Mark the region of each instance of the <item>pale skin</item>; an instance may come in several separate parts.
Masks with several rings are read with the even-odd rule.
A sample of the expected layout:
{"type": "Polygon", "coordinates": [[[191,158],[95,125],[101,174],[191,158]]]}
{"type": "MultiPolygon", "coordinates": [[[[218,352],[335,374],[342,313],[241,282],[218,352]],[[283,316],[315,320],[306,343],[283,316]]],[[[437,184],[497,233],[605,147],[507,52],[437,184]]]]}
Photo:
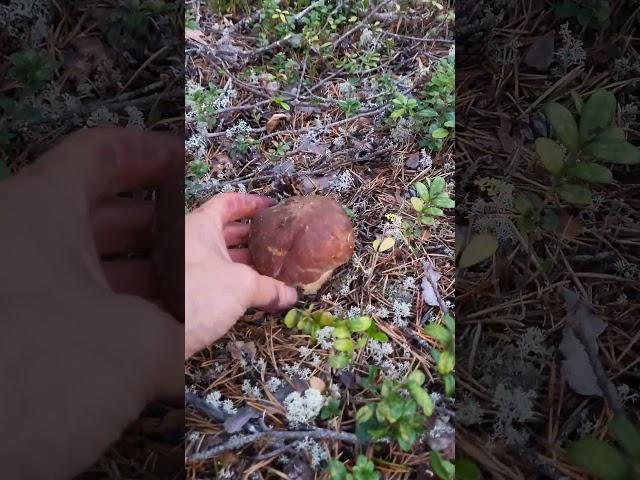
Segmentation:
{"type": "Polygon", "coordinates": [[[272,309],[286,308],[296,301],[295,289],[258,274],[249,266],[247,250],[234,247],[246,241],[249,231],[239,220],[249,217],[272,202],[261,196],[232,194],[216,196],[185,219],[185,325],[181,324],[162,308],[151,264],[146,260],[104,261],[104,254],[142,250],[149,245],[154,202],[118,197],[119,193],[157,186],[181,169],[184,161],[183,139],[159,133],[143,133],[114,129],[91,129],[73,134],[46,153],[34,164],[0,184],[0,266],[0,393],[3,399],[0,420],[4,434],[0,443],[0,461],[5,479],[47,479],[70,478],[88,467],[112,444],[150,401],[183,398],[183,379],[184,359],[205,348],[225,334],[249,307],[272,309]]]}

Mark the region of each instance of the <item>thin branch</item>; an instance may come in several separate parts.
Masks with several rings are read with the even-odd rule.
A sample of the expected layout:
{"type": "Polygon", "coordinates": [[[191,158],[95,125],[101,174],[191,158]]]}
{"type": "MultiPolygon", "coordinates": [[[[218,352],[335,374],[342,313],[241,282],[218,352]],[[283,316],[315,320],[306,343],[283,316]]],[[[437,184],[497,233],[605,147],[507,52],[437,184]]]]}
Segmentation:
{"type": "Polygon", "coordinates": [[[248,445],[264,439],[273,439],[282,441],[287,440],[298,440],[308,438],[319,440],[328,440],[341,441],[354,444],[361,443],[356,435],[348,432],[339,432],[323,429],[317,429],[315,430],[289,431],[279,431],[269,430],[243,436],[234,436],[224,443],[216,446],[204,451],[187,456],[186,463],[194,463],[210,459],[228,451],[240,449],[248,445]]]}
{"type": "Polygon", "coordinates": [[[379,4],[370,12],[356,25],[351,29],[349,30],[335,41],[333,45],[333,50],[335,50],[340,44],[343,41],[347,38],[353,33],[364,27],[369,18],[386,5],[390,3],[390,0],[386,0],[379,4]]]}

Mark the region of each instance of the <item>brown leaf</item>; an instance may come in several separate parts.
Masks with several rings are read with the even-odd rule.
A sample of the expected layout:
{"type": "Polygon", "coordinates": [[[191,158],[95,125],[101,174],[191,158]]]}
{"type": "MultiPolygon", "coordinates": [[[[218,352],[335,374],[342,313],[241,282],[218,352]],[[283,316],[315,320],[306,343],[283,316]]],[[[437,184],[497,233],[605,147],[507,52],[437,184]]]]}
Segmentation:
{"type": "Polygon", "coordinates": [[[412,169],[416,169],[418,166],[420,157],[420,153],[419,152],[415,152],[411,154],[410,154],[405,164],[408,168],[412,169]]]}
{"type": "Polygon", "coordinates": [[[314,376],[309,379],[309,386],[314,389],[322,393],[324,392],[326,388],[326,383],[320,378],[314,376]]]}
{"type": "Polygon", "coordinates": [[[316,477],[312,469],[306,462],[299,458],[297,458],[286,465],[284,472],[289,480],[312,480],[316,477]]]}
{"type": "Polygon", "coordinates": [[[191,40],[202,45],[209,45],[205,35],[202,31],[198,30],[194,30],[189,28],[185,28],[185,37],[187,40],[191,40]]]}
{"type": "Polygon", "coordinates": [[[326,189],[330,186],[331,182],[336,179],[336,175],[327,175],[329,176],[317,177],[311,177],[305,176],[301,178],[299,187],[302,192],[306,194],[316,191],[321,191],[326,189]]]}
{"type": "Polygon", "coordinates": [[[500,126],[498,130],[498,136],[503,150],[507,153],[512,153],[515,145],[515,142],[510,134],[512,123],[510,119],[502,116],[500,118],[500,126]]]}
{"type": "Polygon", "coordinates": [[[529,48],[525,57],[525,64],[539,71],[547,71],[552,62],[554,53],[554,45],[555,33],[553,30],[542,36],[537,38],[529,48]]]}
{"type": "Polygon", "coordinates": [[[227,344],[227,348],[230,354],[233,358],[237,360],[241,360],[247,358],[254,358],[256,354],[256,347],[254,342],[234,341],[236,342],[230,342],[227,344]]]}
{"type": "Polygon", "coordinates": [[[564,212],[560,216],[559,222],[558,233],[563,234],[565,239],[572,240],[576,238],[581,235],[583,231],[583,227],[575,217],[564,212]]]}
{"type": "Polygon", "coordinates": [[[570,387],[578,394],[590,396],[603,396],[601,384],[598,378],[598,371],[603,372],[598,356],[598,338],[606,328],[607,324],[595,314],[591,308],[576,292],[563,288],[562,292],[567,313],[563,335],[559,348],[564,357],[562,365],[566,380],[570,387]]]}
{"type": "Polygon", "coordinates": [[[273,115],[272,115],[270,119],[267,121],[266,125],[266,129],[267,133],[272,133],[278,126],[281,120],[290,118],[288,114],[281,113],[277,113],[273,115]]]}

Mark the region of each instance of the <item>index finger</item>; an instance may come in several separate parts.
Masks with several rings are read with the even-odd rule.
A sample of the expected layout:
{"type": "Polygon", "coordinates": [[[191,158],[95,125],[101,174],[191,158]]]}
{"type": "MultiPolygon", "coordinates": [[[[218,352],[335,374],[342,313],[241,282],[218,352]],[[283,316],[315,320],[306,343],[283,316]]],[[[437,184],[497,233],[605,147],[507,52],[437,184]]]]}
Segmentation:
{"type": "Polygon", "coordinates": [[[222,225],[242,219],[250,218],[263,209],[272,206],[276,203],[273,199],[262,195],[253,194],[233,193],[230,192],[226,193],[221,193],[213,197],[201,206],[198,209],[205,213],[214,213],[221,220],[222,225]]]}
{"type": "Polygon", "coordinates": [[[64,181],[65,187],[86,198],[90,201],[145,187],[157,187],[173,175],[184,176],[184,149],[183,140],[176,136],[161,132],[144,132],[112,127],[81,130],[70,135],[41,158],[42,166],[52,175],[64,181]]]}

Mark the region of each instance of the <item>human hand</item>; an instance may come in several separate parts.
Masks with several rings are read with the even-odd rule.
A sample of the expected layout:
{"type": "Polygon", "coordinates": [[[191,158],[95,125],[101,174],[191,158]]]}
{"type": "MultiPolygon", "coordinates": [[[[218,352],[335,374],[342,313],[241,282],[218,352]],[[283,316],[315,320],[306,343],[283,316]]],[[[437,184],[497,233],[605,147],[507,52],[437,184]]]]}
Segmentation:
{"type": "Polygon", "coordinates": [[[297,297],[296,290],[275,279],[261,275],[249,266],[250,256],[247,248],[233,248],[247,243],[250,232],[250,226],[237,220],[253,217],[259,210],[274,205],[272,200],[264,196],[234,193],[223,193],[217,195],[187,216],[185,222],[185,358],[210,345],[225,334],[244,313],[250,307],[268,310],[286,309],[296,303],[297,297]]]}
{"type": "Polygon", "coordinates": [[[0,393],[3,399],[0,420],[4,434],[0,446],[0,461],[5,479],[40,479],[69,478],[86,468],[111,444],[151,400],[182,397],[183,393],[182,325],[150,300],[154,295],[153,269],[148,260],[100,261],[104,254],[149,250],[153,202],[115,196],[119,193],[161,185],[172,175],[183,175],[183,139],[158,133],[143,133],[112,128],[84,130],[71,135],[33,164],[0,184],[0,266],[0,393]]]}

